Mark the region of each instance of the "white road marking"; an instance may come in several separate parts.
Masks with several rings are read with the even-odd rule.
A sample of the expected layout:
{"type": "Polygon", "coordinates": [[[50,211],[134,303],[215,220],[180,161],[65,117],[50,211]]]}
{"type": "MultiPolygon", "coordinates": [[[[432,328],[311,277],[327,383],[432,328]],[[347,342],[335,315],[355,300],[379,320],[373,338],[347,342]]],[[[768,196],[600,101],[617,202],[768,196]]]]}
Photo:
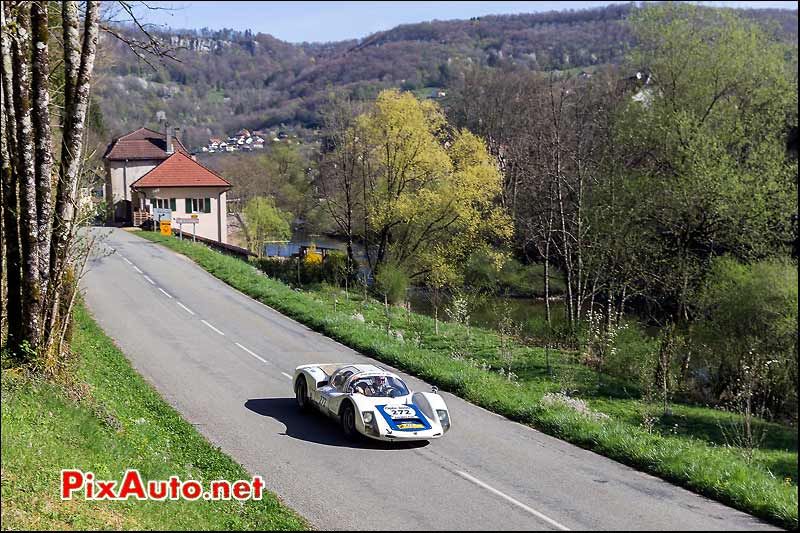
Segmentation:
{"type": "Polygon", "coordinates": [[[137,273],[143,274],[143,271],[138,268],[137,266],[133,265],[132,265],[134,269],[137,273]]]}
{"type": "Polygon", "coordinates": [[[264,363],[268,362],[262,358],[244,346],[237,342],[235,344],[243,350],[245,351],[257,359],[264,363]]]}
{"type": "Polygon", "coordinates": [[[223,332],[216,328],[204,319],[201,319],[202,324],[203,323],[210,328],[221,335],[225,335],[223,332]]]}
{"type": "Polygon", "coordinates": [[[162,288],[159,287],[159,291],[160,291],[169,298],[172,299],[173,297],[162,288]]]}
{"type": "Polygon", "coordinates": [[[558,529],[564,531],[569,531],[569,528],[522,503],[466,473],[461,471],[456,471],[457,474],[467,480],[483,488],[504,499],[525,511],[537,517],[558,529]]]}
{"type": "Polygon", "coordinates": [[[180,302],[178,300],[177,304],[185,310],[192,315],[195,315],[195,313],[190,309],[180,302]]]}
{"type": "Polygon", "coordinates": [[[120,257],[124,260],[124,261],[130,265],[132,265],[132,262],[125,257],[123,256],[120,257]]]}
{"type": "Polygon", "coordinates": [[[155,285],[156,285],[155,283],[149,276],[145,275],[144,276],[144,277],[150,284],[155,285]]]}
{"type": "Polygon", "coordinates": [[[287,373],[283,372],[280,373],[286,377],[291,380],[292,378],[292,376],[287,373]]]}

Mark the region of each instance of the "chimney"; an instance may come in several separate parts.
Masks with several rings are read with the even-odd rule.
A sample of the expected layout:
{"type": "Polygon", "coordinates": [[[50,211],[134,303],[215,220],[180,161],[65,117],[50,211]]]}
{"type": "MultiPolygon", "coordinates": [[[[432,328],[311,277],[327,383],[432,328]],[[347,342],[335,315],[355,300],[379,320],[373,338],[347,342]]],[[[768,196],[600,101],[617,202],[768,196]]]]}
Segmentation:
{"type": "Polygon", "coordinates": [[[169,122],[165,122],[165,131],[166,153],[170,154],[174,153],[173,138],[174,134],[173,129],[169,122]]]}
{"type": "Polygon", "coordinates": [[[181,134],[181,128],[179,127],[175,127],[174,130],[174,140],[180,143],[182,143],[181,134]]]}

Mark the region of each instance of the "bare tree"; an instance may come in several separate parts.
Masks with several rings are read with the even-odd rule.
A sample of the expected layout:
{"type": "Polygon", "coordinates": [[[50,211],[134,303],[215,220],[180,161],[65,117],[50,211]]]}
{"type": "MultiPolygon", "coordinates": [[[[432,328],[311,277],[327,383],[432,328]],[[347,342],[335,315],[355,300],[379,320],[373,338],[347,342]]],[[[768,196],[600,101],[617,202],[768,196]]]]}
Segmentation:
{"type": "Polygon", "coordinates": [[[355,122],[362,110],[359,104],[341,96],[335,96],[323,114],[326,133],[327,145],[322,155],[318,183],[326,207],[340,232],[344,235],[347,244],[348,276],[356,263],[353,247],[358,212],[363,209],[363,197],[358,188],[364,184],[362,179],[363,167],[362,146],[364,140],[359,138],[355,122]]]}

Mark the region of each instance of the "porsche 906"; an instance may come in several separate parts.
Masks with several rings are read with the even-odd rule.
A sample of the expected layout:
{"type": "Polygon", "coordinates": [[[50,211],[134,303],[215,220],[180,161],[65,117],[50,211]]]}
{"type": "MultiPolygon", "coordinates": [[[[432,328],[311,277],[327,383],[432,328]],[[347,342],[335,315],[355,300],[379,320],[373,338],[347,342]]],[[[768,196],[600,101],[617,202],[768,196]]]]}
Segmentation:
{"type": "Polygon", "coordinates": [[[351,438],[360,435],[383,441],[404,441],[437,439],[445,434],[451,427],[450,415],[443,399],[434,389],[430,392],[412,392],[400,377],[378,366],[358,364],[311,364],[297,367],[294,376],[294,392],[299,407],[304,410],[317,409],[326,415],[339,421],[346,435],[351,438]]]}

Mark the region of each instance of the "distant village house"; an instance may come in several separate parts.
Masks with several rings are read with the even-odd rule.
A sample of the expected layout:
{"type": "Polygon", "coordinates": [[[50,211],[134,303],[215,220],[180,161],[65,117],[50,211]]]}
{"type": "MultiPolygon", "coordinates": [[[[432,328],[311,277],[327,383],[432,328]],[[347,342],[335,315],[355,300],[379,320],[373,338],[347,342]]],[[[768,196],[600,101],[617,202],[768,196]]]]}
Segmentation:
{"type": "MultiPolygon", "coordinates": [[[[177,218],[197,218],[196,235],[227,244],[227,224],[226,193],[232,188],[228,181],[197,162],[180,141],[179,132],[165,125],[163,134],[146,128],[141,128],[114,140],[109,146],[104,157],[106,172],[106,197],[109,201],[108,222],[137,225],[152,218],[153,208],[170,208],[173,228],[178,229],[177,218]]],[[[184,231],[190,232],[192,227],[184,225],[184,231]]]]}

